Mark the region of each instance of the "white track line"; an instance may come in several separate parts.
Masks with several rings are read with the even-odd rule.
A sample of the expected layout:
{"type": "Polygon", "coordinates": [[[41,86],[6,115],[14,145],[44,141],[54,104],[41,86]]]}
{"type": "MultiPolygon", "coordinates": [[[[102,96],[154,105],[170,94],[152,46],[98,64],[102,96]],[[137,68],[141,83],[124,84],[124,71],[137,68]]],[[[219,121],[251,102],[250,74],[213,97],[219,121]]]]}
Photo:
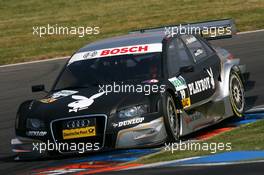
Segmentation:
{"type": "Polygon", "coordinates": [[[254,33],[259,32],[264,32],[264,29],[260,29],[258,30],[248,31],[240,32],[236,33],[239,35],[242,34],[254,33]]]}
{"type": "Polygon", "coordinates": [[[29,64],[32,64],[46,62],[53,61],[65,59],[69,58],[71,56],[64,56],[66,57],[61,57],[53,58],[44,60],[40,60],[25,62],[12,64],[2,65],[1,64],[0,68],[8,67],[17,66],[29,64]]]}
{"type": "Polygon", "coordinates": [[[198,157],[193,157],[181,159],[169,161],[160,162],[148,164],[140,166],[128,168],[124,169],[126,170],[136,169],[149,168],[163,166],[165,166],[169,164],[182,162],[183,161],[191,160],[200,158],[200,156],[196,156],[198,157]]]}
{"type": "Polygon", "coordinates": [[[264,162],[264,160],[253,160],[243,161],[231,162],[227,162],[209,163],[204,163],[198,164],[200,163],[192,164],[182,164],[173,166],[170,164],[176,164],[182,162],[182,161],[191,160],[203,157],[203,156],[199,157],[194,157],[182,159],[170,161],[159,162],[150,164],[142,165],[143,166],[134,167],[123,169],[120,171],[125,170],[131,170],[147,168],[158,167],[163,166],[161,167],[166,167],[166,165],[170,167],[174,167],[179,166],[183,167],[194,166],[219,166],[232,165],[245,164],[256,163],[260,163],[264,162]]]}
{"type": "MultiPolygon", "coordinates": [[[[0,66],[0,68],[15,66],[17,66],[29,64],[39,63],[53,61],[64,59],[71,57],[69,56],[64,56],[66,57],[61,57],[53,58],[45,60],[41,60],[33,61],[18,63],[5,65],[0,66]]],[[[242,32],[238,32],[237,35],[246,34],[260,32],[264,32],[264,29],[259,29],[261,30],[246,31],[242,32]]]]}

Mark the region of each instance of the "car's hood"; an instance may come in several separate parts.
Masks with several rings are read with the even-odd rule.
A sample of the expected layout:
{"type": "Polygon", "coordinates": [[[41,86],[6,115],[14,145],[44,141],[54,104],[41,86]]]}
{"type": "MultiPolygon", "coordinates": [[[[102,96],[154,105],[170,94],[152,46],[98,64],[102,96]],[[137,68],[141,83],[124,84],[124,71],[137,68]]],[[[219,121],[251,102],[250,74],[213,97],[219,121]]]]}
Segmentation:
{"type": "Polygon", "coordinates": [[[60,118],[85,115],[98,114],[104,114],[109,115],[110,113],[114,113],[119,109],[127,106],[145,102],[148,103],[148,98],[142,93],[109,93],[107,94],[103,92],[98,92],[98,87],[92,87],[88,88],[85,88],[73,90],[64,90],[52,93],[43,99],[34,101],[33,105],[31,107],[31,112],[32,117],[45,118],[45,120],[52,120],[60,118]]]}

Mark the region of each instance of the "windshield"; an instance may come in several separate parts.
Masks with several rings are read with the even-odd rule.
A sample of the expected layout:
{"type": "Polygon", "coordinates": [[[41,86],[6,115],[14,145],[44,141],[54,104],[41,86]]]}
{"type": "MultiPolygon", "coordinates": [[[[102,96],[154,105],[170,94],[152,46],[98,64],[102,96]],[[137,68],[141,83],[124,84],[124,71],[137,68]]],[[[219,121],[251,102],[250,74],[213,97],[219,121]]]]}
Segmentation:
{"type": "Polygon", "coordinates": [[[133,55],[134,54],[107,57],[88,59],[74,62],[68,65],[64,70],[56,83],[53,90],[58,90],[63,89],[87,87],[88,86],[108,83],[111,82],[129,81],[138,80],[142,81],[152,79],[157,79],[161,77],[161,52],[156,52],[154,53],[141,54],[133,55]]]}

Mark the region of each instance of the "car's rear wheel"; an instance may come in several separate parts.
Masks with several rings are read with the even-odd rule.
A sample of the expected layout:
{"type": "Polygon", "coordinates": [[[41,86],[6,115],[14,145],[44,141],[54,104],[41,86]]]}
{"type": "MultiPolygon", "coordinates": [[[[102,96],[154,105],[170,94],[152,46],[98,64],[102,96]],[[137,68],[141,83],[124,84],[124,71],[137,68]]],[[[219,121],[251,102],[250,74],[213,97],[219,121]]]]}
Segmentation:
{"type": "Polygon", "coordinates": [[[243,84],[240,77],[238,73],[234,71],[232,71],[230,75],[229,84],[230,96],[230,100],[233,111],[236,116],[240,117],[244,116],[243,115],[245,104],[245,99],[244,94],[245,96],[243,84]]]}
{"type": "Polygon", "coordinates": [[[174,100],[171,95],[172,94],[167,93],[165,99],[164,104],[163,102],[164,120],[165,126],[167,133],[168,137],[168,141],[172,142],[175,141],[179,140],[180,130],[180,121],[177,113],[175,104],[174,100]]]}

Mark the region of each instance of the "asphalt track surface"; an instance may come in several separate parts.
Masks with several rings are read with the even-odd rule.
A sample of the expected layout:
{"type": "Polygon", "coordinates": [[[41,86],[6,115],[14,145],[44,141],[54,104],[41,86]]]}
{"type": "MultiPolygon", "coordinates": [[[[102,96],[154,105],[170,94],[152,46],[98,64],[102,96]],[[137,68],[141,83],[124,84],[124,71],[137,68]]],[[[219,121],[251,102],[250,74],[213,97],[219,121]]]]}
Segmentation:
{"type": "MultiPolygon", "coordinates": [[[[56,60],[45,62],[37,63],[6,67],[0,67],[0,173],[3,174],[22,174],[26,174],[32,170],[52,163],[56,164],[65,161],[65,159],[61,158],[49,160],[45,160],[21,162],[14,161],[14,154],[11,152],[10,141],[14,136],[14,122],[17,109],[20,103],[28,99],[39,98],[46,93],[39,93],[35,94],[31,93],[30,86],[36,84],[45,84],[48,90],[50,88],[56,77],[64,64],[65,64],[66,60],[56,60]]],[[[250,80],[249,84],[255,87],[247,92],[247,106],[250,107],[264,104],[264,80],[263,82],[264,64],[263,58],[264,52],[264,32],[257,32],[238,35],[231,39],[228,39],[213,41],[214,44],[225,48],[232,52],[235,56],[241,59],[241,63],[246,64],[247,69],[250,73],[250,80]]],[[[135,170],[120,172],[118,174],[189,174],[215,174],[226,174],[230,171],[234,174],[263,174],[264,167],[264,163],[254,163],[256,164],[216,166],[204,167],[186,167],[150,169],[140,170],[135,170]]],[[[108,174],[117,174],[116,172],[108,174]]]]}
{"type": "Polygon", "coordinates": [[[132,170],[123,170],[125,171],[102,173],[105,175],[120,175],[124,174],[129,175],[162,175],[160,174],[167,175],[263,175],[263,171],[264,169],[263,167],[264,163],[249,163],[245,164],[229,165],[205,166],[187,166],[167,167],[151,168],[132,170]]]}

